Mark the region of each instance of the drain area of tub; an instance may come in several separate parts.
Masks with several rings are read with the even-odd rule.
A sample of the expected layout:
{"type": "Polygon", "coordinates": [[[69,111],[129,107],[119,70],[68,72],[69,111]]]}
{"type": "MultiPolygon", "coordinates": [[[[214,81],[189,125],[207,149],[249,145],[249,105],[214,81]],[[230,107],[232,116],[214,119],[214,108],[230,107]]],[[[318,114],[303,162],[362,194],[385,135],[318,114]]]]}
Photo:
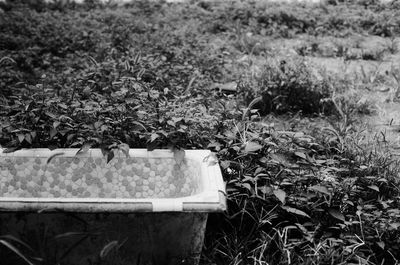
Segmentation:
{"type": "Polygon", "coordinates": [[[199,192],[200,165],[196,161],[188,159],[178,163],[172,158],[115,157],[108,164],[105,157],[55,157],[48,163],[48,157],[15,157],[0,157],[0,197],[7,198],[121,198],[125,199],[134,198],[176,198],[194,195],[199,192]]]}

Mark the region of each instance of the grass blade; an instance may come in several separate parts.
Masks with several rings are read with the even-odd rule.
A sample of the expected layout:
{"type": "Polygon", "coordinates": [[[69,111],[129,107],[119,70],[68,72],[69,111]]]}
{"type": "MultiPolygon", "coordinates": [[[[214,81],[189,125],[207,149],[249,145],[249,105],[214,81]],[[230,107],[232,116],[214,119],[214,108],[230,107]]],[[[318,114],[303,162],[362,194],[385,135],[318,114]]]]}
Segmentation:
{"type": "Polygon", "coordinates": [[[4,245],[6,247],[15,253],[20,257],[27,263],[31,265],[34,265],[26,256],[21,253],[19,249],[9,242],[5,240],[0,239],[0,244],[4,245]]]}

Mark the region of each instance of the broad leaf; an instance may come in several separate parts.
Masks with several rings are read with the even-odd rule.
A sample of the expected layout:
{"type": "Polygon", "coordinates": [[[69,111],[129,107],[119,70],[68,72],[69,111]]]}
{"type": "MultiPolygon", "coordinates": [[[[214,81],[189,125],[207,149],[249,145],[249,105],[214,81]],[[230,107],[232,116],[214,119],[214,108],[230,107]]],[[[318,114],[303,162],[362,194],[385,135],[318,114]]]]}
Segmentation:
{"type": "Polygon", "coordinates": [[[182,149],[175,148],[173,151],[174,154],[174,158],[177,164],[181,164],[184,161],[185,157],[185,151],[182,149]]]}
{"type": "Polygon", "coordinates": [[[331,194],[328,189],[324,186],[319,185],[315,185],[310,187],[309,188],[309,189],[315,191],[326,194],[327,195],[331,195],[331,194]]]}
{"type": "Polygon", "coordinates": [[[53,124],[53,128],[56,129],[60,124],[60,122],[58,121],[54,121],[53,124]]]}
{"type": "Polygon", "coordinates": [[[263,146],[255,142],[247,142],[244,149],[245,152],[254,152],[260,150],[262,147],[263,146]]]}
{"type": "Polygon", "coordinates": [[[371,185],[367,187],[378,192],[380,192],[380,190],[378,186],[374,185],[371,185]]]}
{"type": "Polygon", "coordinates": [[[110,151],[110,149],[106,146],[101,146],[101,151],[103,156],[107,156],[107,155],[110,151]]]}
{"type": "Polygon", "coordinates": [[[23,134],[18,134],[17,137],[18,137],[18,141],[21,143],[24,141],[25,137],[25,135],[23,134]]]}
{"type": "Polygon", "coordinates": [[[129,149],[130,151],[129,145],[124,143],[120,143],[122,144],[119,144],[118,148],[124,153],[127,158],[130,156],[129,153],[129,149]]]}
{"type": "Polygon", "coordinates": [[[26,133],[25,136],[25,140],[30,144],[32,144],[32,138],[30,133],[26,133]]]}
{"type": "Polygon", "coordinates": [[[281,208],[290,213],[291,213],[301,216],[305,217],[310,218],[310,216],[304,212],[298,209],[292,207],[286,206],[281,206],[281,208]]]}
{"type": "Polygon", "coordinates": [[[107,160],[107,165],[114,157],[114,153],[111,149],[107,154],[106,156],[107,160]]]}
{"type": "Polygon", "coordinates": [[[58,131],[54,128],[52,127],[50,130],[50,134],[49,132],[50,136],[50,140],[51,139],[55,136],[57,135],[58,131]]]}
{"type": "Polygon", "coordinates": [[[91,147],[91,143],[85,143],[77,152],[75,155],[78,156],[78,155],[82,155],[88,152],[91,147]]]}
{"type": "Polygon", "coordinates": [[[382,241],[378,242],[377,241],[377,245],[382,249],[386,248],[385,247],[385,243],[382,241]]]}
{"type": "Polygon", "coordinates": [[[305,160],[307,160],[307,155],[305,153],[301,152],[294,152],[295,155],[305,160]]]}
{"type": "Polygon", "coordinates": [[[251,193],[252,192],[252,188],[250,184],[248,183],[241,183],[241,186],[245,188],[251,193]]]}
{"type": "Polygon", "coordinates": [[[400,223],[396,222],[395,223],[391,223],[389,224],[392,228],[396,230],[400,227],[400,223]]]}
{"type": "Polygon", "coordinates": [[[224,169],[230,168],[229,167],[231,163],[230,162],[230,161],[225,160],[220,162],[220,166],[224,169]]]}
{"type": "Polygon", "coordinates": [[[344,216],[339,210],[335,209],[330,209],[329,208],[328,213],[335,218],[344,222],[345,222],[345,218],[344,216]]]}
{"type": "Polygon", "coordinates": [[[277,189],[273,191],[273,194],[283,203],[281,204],[285,204],[286,194],[286,192],[280,189],[277,189]]]}
{"type": "Polygon", "coordinates": [[[159,135],[157,133],[153,133],[151,136],[151,140],[150,138],[151,142],[154,142],[158,137],[159,139],[159,135]]]}

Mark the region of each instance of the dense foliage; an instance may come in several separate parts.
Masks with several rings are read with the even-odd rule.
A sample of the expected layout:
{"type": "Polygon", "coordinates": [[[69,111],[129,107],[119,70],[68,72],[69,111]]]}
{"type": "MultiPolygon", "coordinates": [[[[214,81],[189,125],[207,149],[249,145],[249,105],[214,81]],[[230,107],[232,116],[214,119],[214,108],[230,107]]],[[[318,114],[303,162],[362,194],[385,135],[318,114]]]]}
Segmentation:
{"type": "Polygon", "coordinates": [[[109,148],[125,142],[132,148],[205,148],[213,150],[218,156],[227,186],[229,209],[225,216],[211,216],[202,264],[393,264],[400,259],[399,238],[400,217],[398,179],[398,165],[384,145],[373,143],[374,148],[367,148],[358,136],[352,117],[360,112],[367,113],[366,106],[345,97],[333,97],[333,93],[355,85],[344,78],[315,75],[311,68],[300,59],[271,57],[254,36],[264,36],[290,38],[298,34],[343,36],[358,33],[393,36],[400,32],[400,8],[395,4],[388,6],[365,1],[313,6],[301,5],[284,6],[274,3],[222,3],[200,2],[180,5],[138,0],[124,7],[99,5],[94,0],[82,5],[45,4],[37,0],[26,6],[22,1],[9,1],[1,5],[0,28],[0,143],[9,152],[21,148],[46,147],[50,148],[91,146],[109,148]],[[255,111],[243,118],[243,111],[252,99],[266,93],[270,95],[271,120],[261,119],[255,111]],[[252,55],[267,58],[267,62],[254,74],[252,55]],[[228,95],[220,88],[231,81],[237,84],[237,92],[228,95]],[[274,119],[288,124],[288,128],[274,127],[274,119]],[[316,127],[310,122],[321,114],[324,118],[316,127]]]}

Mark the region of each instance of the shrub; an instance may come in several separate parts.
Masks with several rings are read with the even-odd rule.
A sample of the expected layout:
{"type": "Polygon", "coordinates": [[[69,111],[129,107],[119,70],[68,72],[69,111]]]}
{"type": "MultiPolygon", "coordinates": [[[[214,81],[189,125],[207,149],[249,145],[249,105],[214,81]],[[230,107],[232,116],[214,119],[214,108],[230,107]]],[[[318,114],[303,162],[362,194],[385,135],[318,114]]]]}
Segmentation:
{"type": "MultiPolygon", "coordinates": [[[[282,60],[278,62],[267,63],[263,68],[261,73],[257,78],[256,85],[250,88],[251,84],[242,83],[241,91],[248,105],[252,99],[261,94],[269,93],[271,100],[270,102],[263,102],[263,104],[269,104],[268,109],[273,112],[280,114],[289,112],[292,113],[301,111],[304,114],[319,114],[324,108],[323,101],[331,96],[331,91],[325,80],[318,80],[304,61],[297,60],[291,61],[282,60]]],[[[332,110],[324,109],[327,113],[332,112],[332,110]]]]}

